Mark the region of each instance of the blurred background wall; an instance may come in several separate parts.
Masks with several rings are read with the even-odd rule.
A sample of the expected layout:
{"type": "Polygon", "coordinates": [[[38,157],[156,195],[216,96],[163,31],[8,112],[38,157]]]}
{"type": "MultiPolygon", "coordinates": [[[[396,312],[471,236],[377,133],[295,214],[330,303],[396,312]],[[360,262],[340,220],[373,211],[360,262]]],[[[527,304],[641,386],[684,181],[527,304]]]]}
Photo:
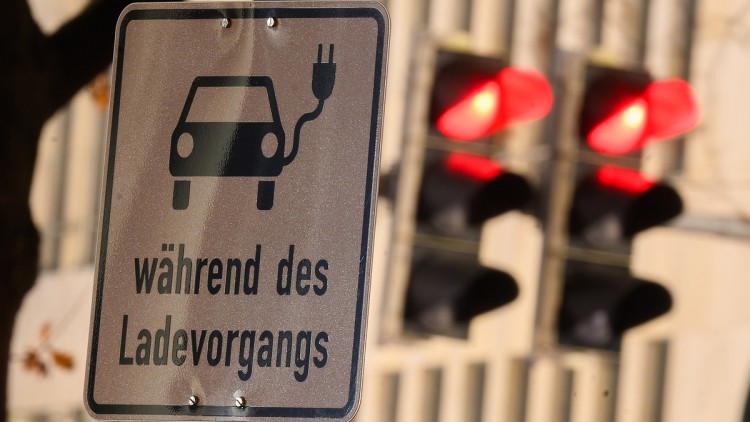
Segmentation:
{"type": "MultiPolygon", "coordinates": [[[[390,0],[384,2],[392,20],[381,172],[390,175],[398,167],[397,193],[379,202],[363,398],[356,422],[466,421],[559,422],[742,421],[750,375],[750,285],[747,274],[750,260],[750,123],[750,2],[743,0],[390,0]],[[422,161],[406,151],[419,149],[427,135],[424,106],[430,94],[435,46],[447,46],[485,55],[502,56],[514,66],[537,69],[554,82],[567,57],[599,60],[615,66],[646,68],[656,79],[680,77],[691,83],[703,113],[698,127],[679,139],[646,146],[641,161],[644,172],[673,184],[684,200],[686,209],[677,220],[636,237],[633,248],[632,273],[667,286],[674,303],[670,313],[626,332],[620,352],[564,347],[539,347],[535,339],[539,303],[545,292],[539,289],[545,234],[537,216],[512,210],[484,223],[476,246],[482,264],[511,273],[519,287],[519,296],[507,305],[473,319],[466,339],[410,334],[404,330],[403,310],[408,260],[401,253],[411,247],[398,205],[416,201],[407,193],[419,176],[422,161]]],[[[42,136],[32,198],[35,219],[42,233],[42,274],[18,318],[11,365],[9,409],[12,420],[87,420],[81,405],[93,277],[93,263],[106,127],[108,74],[81,92],[47,124],[42,136]],[[27,354],[43,341],[70,358],[73,365],[50,365],[44,374],[25,365],[27,354]]],[[[502,132],[497,160],[537,184],[544,184],[543,171],[551,165],[550,152],[545,146],[551,129],[541,120],[502,132]]],[[[84,0],[32,0],[31,4],[42,29],[51,30],[79,11],[84,0]]]]}

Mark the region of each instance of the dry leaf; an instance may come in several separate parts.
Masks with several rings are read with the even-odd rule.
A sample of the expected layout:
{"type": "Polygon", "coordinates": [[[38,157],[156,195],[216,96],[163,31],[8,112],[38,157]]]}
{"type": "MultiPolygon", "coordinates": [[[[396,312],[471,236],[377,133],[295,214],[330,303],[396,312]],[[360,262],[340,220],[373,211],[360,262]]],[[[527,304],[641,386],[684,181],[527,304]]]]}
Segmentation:
{"type": "Polygon", "coordinates": [[[45,364],[39,358],[36,352],[31,350],[24,355],[23,362],[23,367],[27,370],[31,372],[37,372],[43,376],[47,374],[47,369],[45,364]]]}
{"type": "Polygon", "coordinates": [[[73,358],[70,354],[62,352],[55,350],[51,350],[50,352],[52,356],[53,362],[58,366],[62,368],[67,370],[71,370],[74,366],[74,362],[73,358]]]}
{"type": "Polygon", "coordinates": [[[102,73],[95,78],[91,86],[91,92],[94,99],[96,105],[102,110],[106,109],[109,103],[110,88],[109,79],[106,73],[102,73]]]}

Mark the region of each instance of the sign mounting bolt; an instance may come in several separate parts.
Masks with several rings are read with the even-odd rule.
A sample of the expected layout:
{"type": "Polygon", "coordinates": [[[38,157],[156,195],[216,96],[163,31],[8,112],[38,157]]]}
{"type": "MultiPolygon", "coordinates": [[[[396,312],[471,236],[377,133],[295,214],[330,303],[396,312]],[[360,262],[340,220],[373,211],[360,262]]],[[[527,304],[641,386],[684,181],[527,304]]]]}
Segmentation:
{"type": "Polygon", "coordinates": [[[235,406],[240,409],[245,408],[246,404],[246,399],[242,396],[240,396],[235,398],[235,406]]]}
{"type": "Polygon", "coordinates": [[[277,27],[278,25],[278,19],[274,17],[269,17],[267,20],[267,27],[272,29],[277,27]]]}
{"type": "Polygon", "coordinates": [[[223,18],[221,21],[221,27],[224,28],[228,28],[230,26],[230,22],[228,18],[223,18]]]}
{"type": "Polygon", "coordinates": [[[199,401],[198,397],[194,395],[191,395],[188,400],[188,404],[190,407],[194,407],[198,405],[199,401]]]}

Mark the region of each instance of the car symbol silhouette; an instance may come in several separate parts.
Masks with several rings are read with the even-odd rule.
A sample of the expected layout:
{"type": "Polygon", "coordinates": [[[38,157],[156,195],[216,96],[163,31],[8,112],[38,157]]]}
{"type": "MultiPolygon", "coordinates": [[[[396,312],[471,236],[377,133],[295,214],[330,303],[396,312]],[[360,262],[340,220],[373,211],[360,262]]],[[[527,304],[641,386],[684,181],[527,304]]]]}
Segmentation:
{"type": "MultiPolygon", "coordinates": [[[[273,177],[280,174],[284,165],[284,156],[285,135],[280,119],[271,77],[262,76],[238,77],[210,77],[202,76],[195,78],[189,93],[181,116],[172,137],[169,168],[172,175],[176,177],[205,176],[250,176],[273,177]],[[241,91],[247,87],[259,87],[252,93],[265,92],[265,102],[270,106],[270,121],[190,121],[191,109],[196,96],[200,91],[213,87],[222,87],[230,90],[241,91]]],[[[189,181],[175,181],[174,209],[186,209],[189,201],[189,181]]],[[[264,209],[261,199],[270,193],[261,191],[270,189],[272,207],[273,181],[264,184],[262,180],[259,185],[259,208],[264,209]]]]}
{"type": "MultiPolygon", "coordinates": [[[[284,166],[290,164],[297,155],[301,129],[304,124],[317,118],[322,111],[324,102],[331,94],[335,83],[336,65],[333,61],[333,45],[330,45],[329,62],[322,63],[322,44],[318,45],[318,62],[313,64],[312,91],[318,101],[317,107],[299,118],[295,126],[291,151],[285,156],[285,135],[280,118],[272,79],[267,76],[199,76],[194,79],[184,105],[180,118],[172,135],[170,150],[169,168],[171,175],[177,178],[200,176],[220,176],[274,178],[280,175],[284,166]]],[[[268,210],[273,207],[275,180],[259,180],[258,185],[257,209],[268,210]]],[[[176,211],[188,208],[190,195],[190,180],[175,180],[172,205],[176,211]]]]}

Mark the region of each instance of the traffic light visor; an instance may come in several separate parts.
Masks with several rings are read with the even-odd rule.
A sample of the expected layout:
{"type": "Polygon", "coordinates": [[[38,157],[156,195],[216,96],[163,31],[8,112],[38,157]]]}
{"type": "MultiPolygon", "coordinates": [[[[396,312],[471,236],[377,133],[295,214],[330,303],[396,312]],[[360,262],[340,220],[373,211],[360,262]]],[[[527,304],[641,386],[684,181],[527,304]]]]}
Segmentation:
{"type": "Polygon", "coordinates": [[[700,111],[689,84],[683,80],[675,79],[653,82],[647,90],[646,96],[651,107],[650,118],[650,136],[657,140],[663,140],[690,131],[697,125],[700,115],[700,111]]]}
{"type": "Polygon", "coordinates": [[[552,108],[554,97],[550,85],[542,74],[534,70],[530,69],[507,68],[500,72],[498,77],[503,95],[502,107],[506,122],[519,122],[532,121],[546,116],[552,108]]]}

